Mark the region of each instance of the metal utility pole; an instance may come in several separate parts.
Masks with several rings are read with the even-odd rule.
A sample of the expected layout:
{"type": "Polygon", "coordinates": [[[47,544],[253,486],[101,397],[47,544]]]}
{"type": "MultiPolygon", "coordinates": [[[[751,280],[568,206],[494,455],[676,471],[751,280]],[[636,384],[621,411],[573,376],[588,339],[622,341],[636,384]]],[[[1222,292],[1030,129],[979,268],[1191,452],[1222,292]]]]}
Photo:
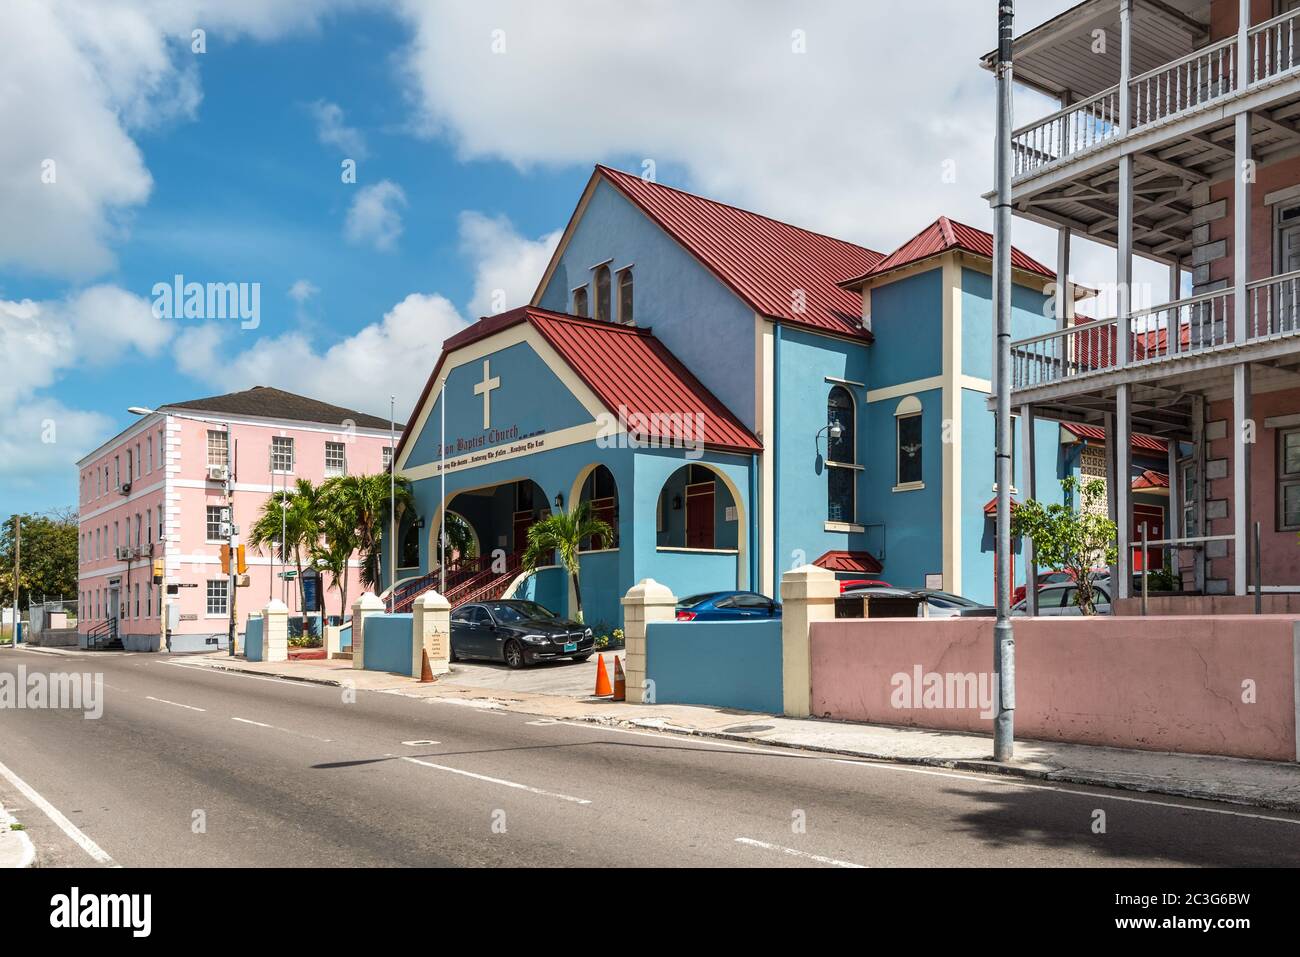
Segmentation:
{"type": "Polygon", "coordinates": [[[440,504],[439,555],[440,579],[439,594],[446,594],[445,578],[446,524],[446,510],[445,477],[446,473],[445,460],[446,445],[445,440],[446,380],[445,375],[439,387],[440,423],[440,463],[439,467],[440,483],[440,504]]]}
{"type": "Polygon", "coordinates": [[[389,568],[389,608],[390,614],[394,606],[395,596],[394,587],[396,583],[396,526],[395,491],[395,395],[390,394],[390,517],[389,568]]]}
{"type": "Polygon", "coordinates": [[[228,545],[229,551],[228,604],[229,613],[228,630],[228,657],[236,657],[237,587],[238,561],[237,528],[235,522],[234,503],[235,469],[236,456],[229,423],[227,421],[225,428],[227,455],[228,460],[225,486],[229,527],[228,545]]]}
{"type": "Polygon", "coordinates": [[[21,519],[18,514],[14,514],[13,518],[15,542],[14,549],[13,604],[13,622],[11,636],[11,648],[16,650],[18,645],[20,625],[19,585],[21,540],[21,519]]]}
{"type": "Polygon", "coordinates": [[[994,671],[998,680],[998,702],[994,728],[994,761],[1009,761],[1013,758],[1015,693],[1014,638],[1010,614],[1013,566],[1010,530],[1010,491],[1013,479],[1013,465],[1011,457],[1010,352],[1011,328],[1011,262],[1010,217],[1012,98],[1012,46],[1014,26],[1014,0],[998,0],[997,120],[995,153],[996,179],[994,266],[996,315],[996,532],[997,589],[994,634],[994,671]]]}

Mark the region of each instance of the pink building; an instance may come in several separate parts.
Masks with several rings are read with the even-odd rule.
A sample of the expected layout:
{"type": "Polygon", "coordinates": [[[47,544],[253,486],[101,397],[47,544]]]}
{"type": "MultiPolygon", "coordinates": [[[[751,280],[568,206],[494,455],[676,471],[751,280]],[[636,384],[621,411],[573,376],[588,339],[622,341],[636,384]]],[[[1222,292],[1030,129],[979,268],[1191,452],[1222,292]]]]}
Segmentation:
{"type": "MultiPolygon", "coordinates": [[[[80,460],[79,619],[83,645],[110,640],[113,632],[128,650],[160,650],[169,624],[172,651],[212,650],[227,647],[229,582],[221,570],[226,475],[233,466],[233,521],[243,542],[272,491],[306,478],[317,484],[332,476],[386,472],[391,456],[389,423],[383,419],[261,385],[247,391],[166,405],[149,413],[80,460]],[[153,584],[154,562],[162,559],[166,587],[153,584]]],[[[247,548],[247,585],[236,588],[237,629],[272,597],[285,599],[292,615],[301,614],[298,586],[277,577],[284,568],[273,553],[259,554],[247,548]]],[[[324,605],[328,614],[339,614],[339,594],[325,575],[324,605]]],[[[348,587],[349,602],[361,594],[359,561],[354,560],[348,587]]]]}

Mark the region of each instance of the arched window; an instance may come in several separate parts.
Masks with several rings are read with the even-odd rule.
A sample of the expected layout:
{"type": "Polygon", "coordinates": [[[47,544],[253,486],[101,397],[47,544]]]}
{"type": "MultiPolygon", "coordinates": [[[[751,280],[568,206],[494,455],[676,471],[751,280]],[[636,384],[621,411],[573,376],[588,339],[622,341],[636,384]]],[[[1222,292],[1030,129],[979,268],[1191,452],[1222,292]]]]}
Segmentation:
{"type": "Polygon", "coordinates": [[[611,320],[611,277],[608,265],[601,265],[594,270],[595,300],[595,312],[594,317],[598,320],[607,322],[611,320]]]}
{"type": "Polygon", "coordinates": [[[629,267],[618,271],[618,284],[619,304],[618,321],[623,324],[630,325],[634,324],[633,270],[629,267]]]}
{"type": "Polygon", "coordinates": [[[592,516],[607,523],[613,532],[612,541],[605,541],[599,536],[593,536],[581,543],[581,550],[598,550],[618,547],[618,491],[614,477],[606,466],[600,465],[593,469],[583,482],[579,498],[580,502],[590,503],[592,516]]]}
{"type": "Polygon", "coordinates": [[[923,432],[923,419],[921,402],[914,396],[908,396],[901,401],[896,409],[897,465],[896,489],[919,488],[923,481],[922,458],[923,432]]]}
{"type": "Polygon", "coordinates": [[[854,404],[852,394],[843,386],[835,386],[830,392],[827,403],[827,442],[828,520],[834,522],[853,522],[855,515],[856,469],[852,468],[856,463],[854,404]]]}
{"type": "Polygon", "coordinates": [[[573,303],[572,310],[573,315],[584,317],[589,317],[588,293],[588,289],[585,285],[572,290],[573,303]]]}
{"type": "Polygon", "coordinates": [[[408,518],[404,523],[404,527],[400,541],[399,554],[399,568],[417,568],[420,563],[420,529],[417,522],[408,518]]]}

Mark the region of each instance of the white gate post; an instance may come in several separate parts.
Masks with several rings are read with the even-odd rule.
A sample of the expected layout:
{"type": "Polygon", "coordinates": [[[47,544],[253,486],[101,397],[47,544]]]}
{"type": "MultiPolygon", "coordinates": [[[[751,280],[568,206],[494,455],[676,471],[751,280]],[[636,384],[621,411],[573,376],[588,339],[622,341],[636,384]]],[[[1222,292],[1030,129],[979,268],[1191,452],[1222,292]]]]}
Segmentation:
{"type": "Polygon", "coordinates": [[[288,660],[288,607],[277,599],[272,599],[263,610],[263,653],[262,660],[269,662],[280,662],[288,660]]]}
{"type": "Polygon", "coordinates": [[[811,708],[811,666],[810,627],[813,622],[834,619],[835,601],[841,591],[833,573],[826,569],[811,565],[802,565],[783,574],[781,584],[782,616],[783,697],[784,713],[792,717],[809,717],[811,708]]]}
{"type": "Polygon", "coordinates": [[[647,626],[653,622],[674,620],[677,600],[669,588],[647,577],[632,587],[621,600],[624,611],[625,663],[626,699],[628,703],[654,703],[652,697],[645,694],[647,673],[646,644],[647,626]]]}
{"type": "Polygon", "coordinates": [[[450,645],[450,605],[446,598],[433,589],[422,594],[415,599],[412,610],[412,677],[420,678],[422,667],[422,653],[427,652],[432,673],[436,675],[449,673],[450,645]]]}
{"type": "Polygon", "coordinates": [[[355,670],[364,669],[364,631],[365,619],[372,615],[383,613],[386,606],[373,592],[367,591],[361,595],[353,607],[352,665],[355,670]]]}

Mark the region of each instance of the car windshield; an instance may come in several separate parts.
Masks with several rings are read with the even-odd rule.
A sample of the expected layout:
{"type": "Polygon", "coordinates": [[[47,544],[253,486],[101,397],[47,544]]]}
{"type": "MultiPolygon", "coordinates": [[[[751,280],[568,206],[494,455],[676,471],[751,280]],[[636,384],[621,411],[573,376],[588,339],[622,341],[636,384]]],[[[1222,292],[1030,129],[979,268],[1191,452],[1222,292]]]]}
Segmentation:
{"type": "Polygon", "coordinates": [[[933,603],[948,606],[975,608],[973,607],[982,607],[979,603],[967,598],[950,593],[941,591],[931,591],[926,593],[928,600],[933,603]]]}
{"type": "Polygon", "coordinates": [[[520,601],[490,603],[486,606],[495,620],[500,623],[512,623],[536,619],[555,619],[555,615],[543,606],[533,602],[520,601]]]}

